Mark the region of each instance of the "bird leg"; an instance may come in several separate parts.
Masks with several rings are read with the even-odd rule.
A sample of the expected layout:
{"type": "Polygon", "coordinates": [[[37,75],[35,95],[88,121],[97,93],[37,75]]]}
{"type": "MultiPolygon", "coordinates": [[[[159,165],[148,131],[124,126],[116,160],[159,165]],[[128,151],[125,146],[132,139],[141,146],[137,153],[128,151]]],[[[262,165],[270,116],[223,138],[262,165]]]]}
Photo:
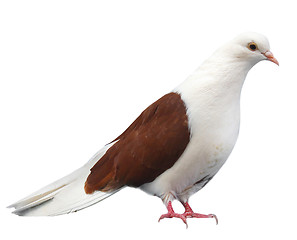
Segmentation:
{"type": "Polygon", "coordinates": [[[214,218],[216,220],[216,224],[218,224],[218,217],[217,219],[216,215],[212,214],[205,215],[205,214],[194,213],[190,206],[188,202],[184,202],[186,203],[182,203],[185,208],[185,212],[182,215],[186,218],[214,218]]]}
{"type": "Polygon", "coordinates": [[[169,201],[166,207],[168,211],[168,213],[166,214],[161,215],[161,218],[160,216],[159,221],[165,218],[180,218],[186,225],[187,228],[188,226],[186,219],[187,217],[183,214],[179,214],[174,212],[171,201],[169,201]]]}

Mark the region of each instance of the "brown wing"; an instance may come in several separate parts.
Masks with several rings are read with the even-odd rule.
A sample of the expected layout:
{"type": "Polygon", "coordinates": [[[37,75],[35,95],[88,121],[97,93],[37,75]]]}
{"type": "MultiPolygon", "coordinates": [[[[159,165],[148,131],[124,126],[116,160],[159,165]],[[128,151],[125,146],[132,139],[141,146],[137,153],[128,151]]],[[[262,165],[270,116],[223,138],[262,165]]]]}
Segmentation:
{"type": "Polygon", "coordinates": [[[184,103],[178,93],[169,93],[158,100],[151,105],[117,138],[113,142],[118,140],[93,167],[85,183],[85,192],[89,194],[97,190],[104,191],[109,191],[118,189],[125,185],[134,187],[138,187],[145,183],[151,182],[162,173],[174,165],[184,151],[190,139],[190,133],[188,127],[188,120],[184,103]]]}

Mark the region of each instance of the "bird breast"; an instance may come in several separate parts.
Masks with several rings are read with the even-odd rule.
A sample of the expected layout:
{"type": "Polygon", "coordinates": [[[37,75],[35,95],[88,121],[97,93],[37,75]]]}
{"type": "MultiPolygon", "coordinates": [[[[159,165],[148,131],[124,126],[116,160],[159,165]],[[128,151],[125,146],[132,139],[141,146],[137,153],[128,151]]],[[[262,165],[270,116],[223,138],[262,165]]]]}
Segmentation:
{"type": "MultiPolygon", "coordinates": [[[[161,196],[165,193],[172,192],[178,194],[189,188],[207,176],[211,178],[215,175],[225,162],[230,154],[236,142],[239,129],[239,99],[228,99],[224,102],[222,98],[217,105],[213,102],[210,104],[201,104],[202,100],[190,105],[185,102],[188,110],[189,126],[191,133],[191,138],[189,143],[184,152],[174,165],[159,176],[153,182],[145,184],[141,188],[145,191],[154,195],[161,196]]],[[[208,102],[206,98],[204,101],[208,102]]]]}

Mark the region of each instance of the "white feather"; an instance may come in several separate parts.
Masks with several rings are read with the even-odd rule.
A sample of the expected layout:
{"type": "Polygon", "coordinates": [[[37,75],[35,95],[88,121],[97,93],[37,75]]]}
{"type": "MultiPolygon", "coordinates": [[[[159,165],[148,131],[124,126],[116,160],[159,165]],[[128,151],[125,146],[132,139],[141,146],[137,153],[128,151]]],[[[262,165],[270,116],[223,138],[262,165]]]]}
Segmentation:
{"type": "Polygon", "coordinates": [[[105,153],[115,142],[105,146],[92,157],[83,167],[45,187],[37,191],[25,198],[9,206],[15,208],[14,214],[25,216],[50,216],[64,214],[77,211],[92,205],[108,197],[118,191],[108,192],[103,192],[97,191],[92,194],[86,194],[84,191],[84,185],[92,167],[105,153]]]}

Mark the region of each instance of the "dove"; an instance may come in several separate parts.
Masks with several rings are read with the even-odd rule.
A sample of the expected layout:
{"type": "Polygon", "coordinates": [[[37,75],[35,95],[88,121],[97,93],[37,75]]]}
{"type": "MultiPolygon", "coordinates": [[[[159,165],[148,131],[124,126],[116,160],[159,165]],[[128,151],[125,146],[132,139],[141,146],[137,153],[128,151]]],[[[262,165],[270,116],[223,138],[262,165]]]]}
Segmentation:
{"type": "Polygon", "coordinates": [[[9,206],[15,208],[13,213],[22,216],[54,216],[78,211],[99,202],[126,187],[138,188],[149,194],[159,197],[167,208],[167,213],[160,216],[159,221],[165,218],[179,218],[187,225],[187,218],[213,218],[218,222],[216,215],[195,213],[189,205],[189,198],[205,186],[215,175],[227,160],[234,147],[239,133],[240,117],[240,98],[242,86],[249,71],[254,65],[263,60],[267,60],[280,65],[270,50],[269,40],[260,33],[248,32],[239,35],[219,48],[206,60],[183,82],[171,91],[147,107],[131,125],[120,135],[101,149],[84,165],[79,169],[9,206]],[[175,199],[184,206],[185,212],[181,214],[174,211],[172,204],[175,199]]]}

